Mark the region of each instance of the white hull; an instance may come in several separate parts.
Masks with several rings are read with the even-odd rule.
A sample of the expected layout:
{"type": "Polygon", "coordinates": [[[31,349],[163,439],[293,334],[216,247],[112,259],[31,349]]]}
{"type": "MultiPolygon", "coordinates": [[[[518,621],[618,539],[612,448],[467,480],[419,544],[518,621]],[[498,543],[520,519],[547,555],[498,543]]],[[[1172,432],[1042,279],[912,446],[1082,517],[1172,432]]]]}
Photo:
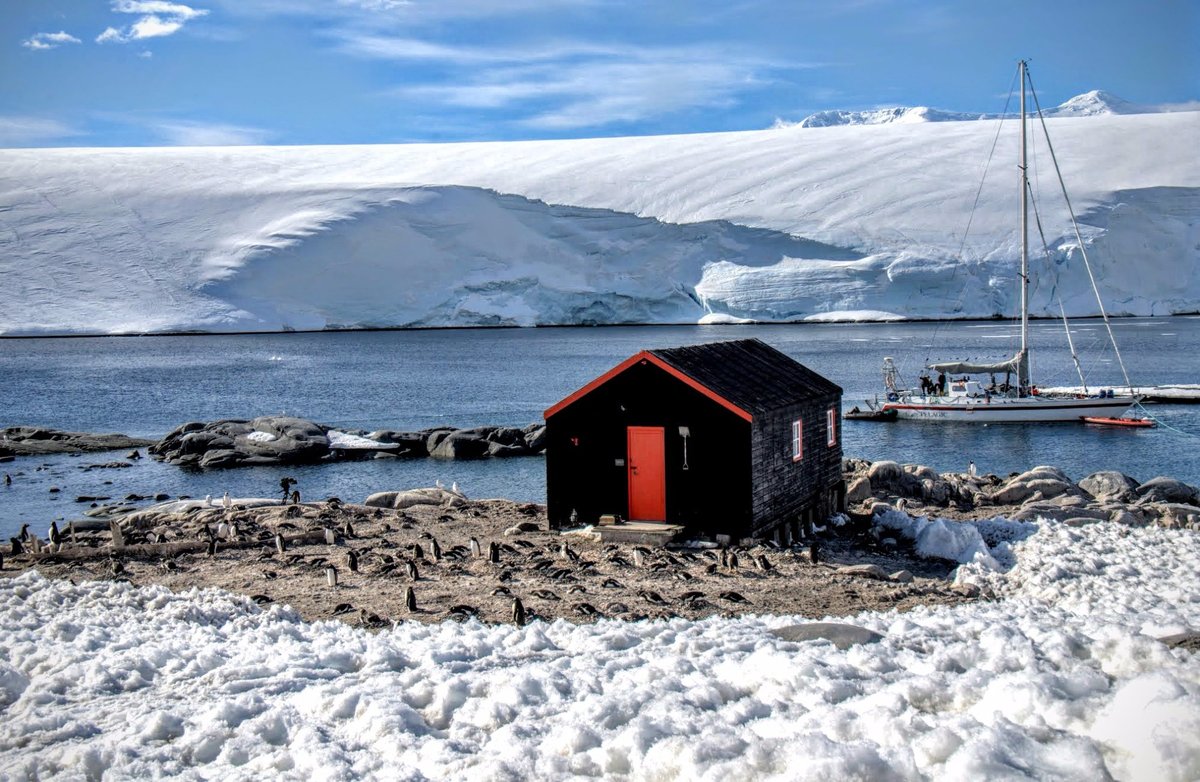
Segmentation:
{"type": "Polygon", "coordinates": [[[1086,417],[1118,417],[1138,400],[1132,396],[1120,396],[1112,398],[1092,398],[1080,399],[1033,397],[1017,399],[992,398],[990,402],[980,398],[946,397],[927,397],[906,398],[898,402],[885,403],[883,410],[896,410],[898,417],[904,419],[936,421],[981,423],[1032,422],[1077,422],[1086,417]]]}

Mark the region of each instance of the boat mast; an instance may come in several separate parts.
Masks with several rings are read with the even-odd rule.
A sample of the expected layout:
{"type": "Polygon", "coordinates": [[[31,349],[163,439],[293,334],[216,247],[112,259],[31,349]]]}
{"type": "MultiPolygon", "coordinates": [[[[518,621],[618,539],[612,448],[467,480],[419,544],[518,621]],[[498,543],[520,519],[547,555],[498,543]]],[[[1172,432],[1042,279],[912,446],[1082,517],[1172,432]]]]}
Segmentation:
{"type": "Polygon", "coordinates": [[[1021,60],[1019,64],[1021,85],[1020,108],[1021,120],[1020,143],[1021,233],[1020,290],[1021,315],[1020,354],[1018,366],[1018,382],[1020,393],[1024,393],[1030,384],[1028,365],[1028,188],[1027,161],[1026,98],[1026,75],[1027,61],[1021,60]]]}

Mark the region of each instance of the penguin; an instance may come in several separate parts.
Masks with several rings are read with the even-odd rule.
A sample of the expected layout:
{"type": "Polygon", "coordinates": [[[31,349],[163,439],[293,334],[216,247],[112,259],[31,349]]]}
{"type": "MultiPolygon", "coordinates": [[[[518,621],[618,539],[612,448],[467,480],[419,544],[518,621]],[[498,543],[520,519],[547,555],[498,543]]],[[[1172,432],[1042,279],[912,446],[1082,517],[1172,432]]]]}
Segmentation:
{"type": "Polygon", "coordinates": [[[110,571],[114,577],[125,575],[126,571],[122,563],[118,560],[113,560],[110,565],[110,571]]]}
{"type": "Polygon", "coordinates": [[[499,564],[500,560],[500,548],[494,541],[489,544],[489,562],[493,564],[499,564]]]}
{"type": "Polygon", "coordinates": [[[413,555],[415,559],[422,560],[424,559],[424,551],[419,543],[413,543],[412,546],[413,555]]]}
{"type": "Polygon", "coordinates": [[[6,473],[5,476],[5,485],[7,486],[11,486],[12,484],[12,478],[10,474],[6,473]]]}
{"type": "Polygon", "coordinates": [[[728,554],[727,549],[723,548],[722,547],[720,557],[720,567],[728,567],[728,554]]]}
{"type": "Polygon", "coordinates": [[[204,503],[207,507],[212,505],[212,498],[211,494],[207,494],[204,499],[204,503]]]}
{"type": "Polygon", "coordinates": [[[526,613],[522,602],[519,597],[514,597],[512,604],[512,620],[515,625],[519,627],[524,626],[526,619],[526,613]]]}
{"type": "Polygon", "coordinates": [[[809,549],[809,556],[811,564],[818,564],[819,560],[819,543],[814,539],[810,542],[809,549]]]}
{"type": "Polygon", "coordinates": [[[325,540],[326,544],[331,546],[336,544],[336,532],[331,528],[326,528],[324,531],[325,540]]]}
{"type": "Polygon", "coordinates": [[[971,477],[977,477],[977,469],[976,465],[973,460],[969,462],[968,472],[971,477]]]}
{"type": "Polygon", "coordinates": [[[208,541],[207,548],[206,552],[208,557],[214,557],[217,551],[217,542],[215,538],[213,538],[208,541]]]}
{"type": "Polygon", "coordinates": [[[634,549],[634,563],[636,567],[643,567],[645,563],[645,559],[643,554],[640,549],[634,549]]]}
{"type": "Polygon", "coordinates": [[[737,570],[739,566],[739,561],[736,552],[730,552],[728,558],[728,567],[732,570],[737,570]]]}
{"type": "Polygon", "coordinates": [[[474,537],[470,537],[469,542],[470,551],[472,557],[478,558],[481,554],[479,541],[474,537]]]}
{"type": "Polygon", "coordinates": [[[432,560],[436,562],[441,560],[442,553],[441,548],[436,539],[431,539],[430,543],[432,560]]]}
{"type": "Polygon", "coordinates": [[[292,505],[299,506],[300,502],[301,495],[299,489],[292,491],[290,499],[292,505]]]}
{"type": "Polygon", "coordinates": [[[455,481],[452,482],[451,491],[455,494],[459,494],[461,497],[461,494],[458,483],[455,481]]]}
{"type": "Polygon", "coordinates": [[[406,569],[408,577],[414,582],[419,580],[419,573],[416,564],[410,560],[406,562],[406,569]]]}
{"type": "Polygon", "coordinates": [[[343,536],[348,539],[351,539],[355,537],[354,530],[349,520],[347,520],[344,525],[343,530],[343,536]]]}
{"type": "Polygon", "coordinates": [[[417,605],[414,589],[410,586],[406,588],[405,595],[405,605],[407,610],[411,613],[417,611],[417,605]]]}
{"type": "Polygon", "coordinates": [[[327,585],[332,588],[338,586],[338,570],[332,565],[327,565],[325,570],[327,585]]]}
{"type": "Polygon", "coordinates": [[[24,549],[20,538],[16,537],[10,537],[11,548],[10,555],[13,556],[19,556],[23,554],[24,549]]]}
{"type": "Polygon", "coordinates": [[[55,521],[52,521],[50,527],[48,536],[51,544],[56,547],[62,544],[62,537],[55,521]]]}
{"type": "Polygon", "coordinates": [[[347,563],[348,569],[352,572],[358,572],[358,554],[352,549],[347,552],[347,563]]]}
{"type": "Polygon", "coordinates": [[[281,554],[285,553],[286,549],[286,543],[282,533],[275,533],[274,540],[276,551],[281,554]]]}
{"type": "Polygon", "coordinates": [[[439,489],[440,490],[444,488],[444,485],[440,478],[435,480],[435,488],[439,489]]]}
{"type": "Polygon", "coordinates": [[[22,525],[19,534],[19,539],[24,542],[28,540],[29,536],[28,529],[30,524],[26,523],[22,525]]]}
{"type": "Polygon", "coordinates": [[[228,490],[224,494],[222,501],[223,508],[227,511],[232,508],[232,502],[228,490]]]}
{"type": "Polygon", "coordinates": [[[768,573],[773,567],[770,562],[764,554],[760,554],[756,559],[756,563],[761,570],[768,573]]]}

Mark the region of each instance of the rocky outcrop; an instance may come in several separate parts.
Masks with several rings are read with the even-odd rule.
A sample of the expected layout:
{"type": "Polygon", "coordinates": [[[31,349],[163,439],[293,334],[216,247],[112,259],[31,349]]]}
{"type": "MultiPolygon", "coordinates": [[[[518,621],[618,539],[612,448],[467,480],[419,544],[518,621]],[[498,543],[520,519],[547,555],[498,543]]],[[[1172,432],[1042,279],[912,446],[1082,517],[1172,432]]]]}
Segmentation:
{"type": "Polygon", "coordinates": [[[286,416],[267,416],[249,420],[226,420],[209,423],[191,422],[177,428],[149,449],[154,457],[174,465],[207,468],[218,468],[242,466],[315,463],[330,455],[330,443],[324,428],[310,421],[286,416]]]}
{"type": "Polygon", "coordinates": [[[0,456],[13,456],[92,452],[136,448],[151,445],[152,440],[127,436],[123,434],[98,434],[78,432],[68,432],[29,426],[15,426],[0,430],[0,456]]]}
{"type": "Polygon", "coordinates": [[[1012,519],[1032,521],[1039,518],[1075,526],[1104,522],[1133,526],[1153,525],[1170,528],[1200,529],[1200,492],[1196,487],[1162,476],[1140,484],[1131,477],[1111,471],[1093,473],[1075,484],[1061,469],[1043,465],[1005,479],[993,475],[939,474],[927,466],[883,461],[874,463],[848,458],[843,463],[847,510],[870,516],[889,508],[899,508],[911,514],[967,515],[974,517],[1000,514],[1012,519]]]}
{"type": "Polygon", "coordinates": [[[444,427],[416,432],[381,430],[372,432],[340,430],[302,419],[284,416],[268,416],[249,420],[226,420],[208,423],[194,422],[184,424],[150,447],[153,456],[170,464],[208,469],[258,465],[309,464],[329,459],[378,458],[413,458],[470,459],[531,455],[545,449],[545,425],[532,424],[524,428],[490,426],[461,429],[444,427]]]}

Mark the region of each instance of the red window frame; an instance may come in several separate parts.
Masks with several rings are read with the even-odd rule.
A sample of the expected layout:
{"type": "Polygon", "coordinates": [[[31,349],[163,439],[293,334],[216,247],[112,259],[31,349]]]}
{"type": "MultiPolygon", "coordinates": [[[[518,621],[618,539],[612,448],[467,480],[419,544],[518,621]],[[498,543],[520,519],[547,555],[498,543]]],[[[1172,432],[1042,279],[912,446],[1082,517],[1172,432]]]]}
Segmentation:
{"type": "Polygon", "coordinates": [[[797,462],[803,460],[803,424],[802,420],[798,419],[792,422],[792,461],[797,462]]]}

